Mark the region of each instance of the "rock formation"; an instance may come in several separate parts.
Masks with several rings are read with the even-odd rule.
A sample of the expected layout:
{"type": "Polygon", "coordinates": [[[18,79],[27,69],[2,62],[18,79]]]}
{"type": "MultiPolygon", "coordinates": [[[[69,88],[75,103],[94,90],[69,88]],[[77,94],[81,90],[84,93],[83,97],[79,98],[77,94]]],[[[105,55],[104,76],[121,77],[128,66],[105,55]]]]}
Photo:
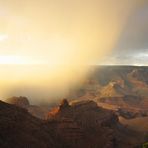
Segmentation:
{"type": "Polygon", "coordinates": [[[51,127],[52,126],[48,124],[48,126],[41,120],[34,117],[30,114],[25,109],[12,105],[0,101],[0,148],[60,148],[64,147],[62,143],[60,141],[56,136],[51,127]]]}
{"type": "Polygon", "coordinates": [[[117,110],[120,109],[118,113],[122,116],[127,110],[128,114],[124,116],[130,117],[129,114],[132,117],[139,117],[144,115],[144,116],[148,115],[148,76],[147,78],[148,72],[148,67],[125,66],[98,66],[100,67],[95,66],[93,69],[93,73],[91,75],[86,81],[80,88],[80,89],[75,92],[75,95],[70,96],[69,98],[72,99],[81,99],[86,100],[90,99],[96,101],[99,105],[104,107],[107,109],[117,110]],[[84,93],[79,93],[79,92],[83,92],[84,93]],[[78,96],[77,94],[78,91],[78,96]]]}
{"type": "Polygon", "coordinates": [[[126,148],[132,148],[137,146],[144,142],[141,138],[141,135],[129,130],[123,126],[119,124],[117,115],[116,115],[111,111],[98,107],[96,103],[90,100],[86,101],[76,101],[69,104],[67,100],[63,100],[61,104],[56,108],[50,111],[48,115],[47,120],[42,120],[35,117],[28,113],[26,109],[18,107],[15,105],[8,104],[1,101],[0,102],[0,148],[84,148],[126,148]]]}
{"type": "Polygon", "coordinates": [[[16,96],[9,98],[7,100],[8,103],[22,107],[26,108],[27,107],[30,105],[29,101],[27,97],[19,96],[21,97],[14,97],[16,96]]]}
{"type": "Polygon", "coordinates": [[[70,148],[76,148],[74,147],[80,148],[84,147],[86,148],[90,148],[92,147],[97,148],[101,147],[102,148],[107,148],[124,147],[128,148],[132,147],[129,145],[135,146],[137,145],[136,138],[136,137],[132,135],[126,135],[125,131],[129,131],[123,127],[119,124],[117,115],[114,114],[114,112],[98,107],[96,103],[90,100],[76,101],[71,102],[69,106],[68,101],[64,99],[60,105],[49,112],[47,119],[48,119],[48,123],[54,123],[54,127],[56,131],[62,139],[64,141],[65,141],[70,148]],[[127,136],[126,140],[125,140],[121,138],[125,136],[127,136]]]}
{"type": "Polygon", "coordinates": [[[33,105],[30,104],[28,98],[23,96],[17,97],[16,96],[6,99],[7,103],[15,105],[19,107],[24,108],[29,112],[36,117],[40,118],[41,119],[45,119],[45,117],[46,117],[49,110],[49,107],[45,106],[41,106],[33,105]]]}

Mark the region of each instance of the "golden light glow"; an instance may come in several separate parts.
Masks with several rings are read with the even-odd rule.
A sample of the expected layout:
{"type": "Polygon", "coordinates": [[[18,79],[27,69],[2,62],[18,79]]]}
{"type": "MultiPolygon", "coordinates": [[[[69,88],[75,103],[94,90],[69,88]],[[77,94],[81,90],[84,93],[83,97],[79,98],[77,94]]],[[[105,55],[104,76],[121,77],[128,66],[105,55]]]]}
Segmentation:
{"type": "Polygon", "coordinates": [[[5,41],[8,37],[8,36],[4,34],[0,34],[0,41],[5,41]]]}
{"type": "Polygon", "coordinates": [[[67,92],[68,89],[76,84],[80,83],[85,77],[88,70],[89,64],[98,62],[102,56],[113,49],[123,28],[126,23],[126,21],[130,15],[140,4],[144,0],[68,0],[15,0],[15,2],[11,0],[7,0],[3,1],[0,1],[0,64],[0,73],[2,73],[0,78],[1,88],[0,96],[19,95],[27,95],[31,97],[38,98],[45,96],[44,98],[48,98],[53,92],[60,93],[67,92]],[[5,84],[5,89],[2,85],[5,84]],[[7,81],[7,84],[3,81],[7,81]],[[7,66],[2,66],[4,64],[7,66]]]}
{"type": "Polygon", "coordinates": [[[17,64],[15,65],[22,64],[31,64],[35,63],[31,60],[27,58],[18,56],[0,56],[0,64],[11,64],[9,65],[13,64],[17,64]]]}

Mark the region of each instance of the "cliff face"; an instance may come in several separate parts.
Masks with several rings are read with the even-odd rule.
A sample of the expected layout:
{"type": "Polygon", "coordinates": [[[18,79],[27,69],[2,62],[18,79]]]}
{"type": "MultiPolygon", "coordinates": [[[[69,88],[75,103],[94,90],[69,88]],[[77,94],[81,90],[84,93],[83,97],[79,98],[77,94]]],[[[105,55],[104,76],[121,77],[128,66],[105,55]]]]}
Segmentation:
{"type": "Polygon", "coordinates": [[[99,125],[103,124],[103,122],[110,122],[110,126],[111,125],[118,122],[118,117],[111,111],[106,110],[97,106],[97,104],[93,101],[89,100],[85,100],[85,101],[72,102],[71,105],[66,106],[68,107],[62,107],[61,105],[53,110],[50,111],[48,115],[48,119],[51,120],[60,120],[64,118],[64,119],[66,118],[71,119],[75,121],[80,125],[83,125],[83,128],[87,127],[92,128],[90,127],[95,127],[99,125]],[[115,122],[111,122],[113,118],[115,122]]]}
{"type": "MultiPolygon", "coordinates": [[[[55,122],[56,124],[56,130],[58,134],[62,137],[63,141],[65,141],[69,147],[75,148],[75,147],[79,148],[83,147],[87,148],[94,147],[99,147],[97,146],[103,147],[105,146],[106,140],[100,136],[100,134],[104,135],[102,132],[106,130],[105,127],[102,131],[101,127],[101,123],[102,124],[102,126],[108,123],[107,122],[111,125],[113,123],[112,120],[113,118],[115,122],[117,119],[115,116],[113,117],[112,113],[105,112],[105,110],[98,108],[96,103],[92,101],[85,101],[72,103],[71,105],[67,104],[67,101],[63,101],[65,102],[64,104],[62,100],[62,104],[58,107],[50,111],[48,115],[48,122],[55,122]],[[100,139],[93,138],[98,135],[100,139]],[[105,117],[103,115],[104,113],[105,117]]],[[[108,138],[107,143],[109,140],[108,138]]]]}
{"type": "Polygon", "coordinates": [[[66,142],[69,147],[73,148],[77,147],[78,148],[83,148],[81,147],[90,148],[92,147],[97,148],[99,147],[104,148],[112,148],[119,147],[119,142],[120,144],[121,142],[120,147],[127,147],[127,148],[132,146],[137,145],[135,136],[130,136],[129,134],[127,137],[125,132],[125,128],[120,125],[118,121],[118,117],[111,111],[106,110],[99,107],[98,107],[96,103],[88,100],[89,101],[81,101],[73,102],[69,105],[70,104],[66,105],[65,104],[58,106],[60,107],[55,108],[49,112],[47,119],[48,119],[48,123],[54,123],[56,132],[57,132],[62,139],[62,140],[66,142]],[[124,140],[125,138],[122,139],[125,135],[126,137],[126,141],[124,140]]]}
{"type": "Polygon", "coordinates": [[[56,108],[50,111],[48,115],[47,120],[42,120],[32,116],[27,110],[16,106],[5,103],[0,100],[0,148],[84,148],[118,148],[132,148],[138,145],[142,142],[140,136],[133,132],[128,130],[124,127],[119,124],[117,116],[111,111],[106,110],[98,107],[96,103],[92,101],[81,101],[73,102],[70,104],[65,100],[56,108]]]}
{"type": "Polygon", "coordinates": [[[5,103],[1,101],[0,102],[0,148],[50,148],[48,147],[56,148],[60,147],[60,140],[58,143],[54,132],[53,132],[51,127],[49,124],[48,126],[41,120],[34,117],[28,113],[25,109],[5,103]]]}
{"type": "Polygon", "coordinates": [[[22,96],[18,97],[14,97],[16,96],[9,98],[7,100],[8,103],[18,106],[26,108],[27,107],[30,105],[28,98],[22,96]]]}
{"type": "Polygon", "coordinates": [[[13,96],[15,97],[13,97],[6,99],[7,102],[13,105],[15,105],[19,107],[27,109],[29,113],[30,113],[36,117],[41,119],[45,119],[45,117],[46,117],[49,110],[49,107],[45,106],[41,106],[31,105],[29,102],[28,98],[23,96],[17,97],[13,96]]]}
{"type": "Polygon", "coordinates": [[[148,67],[123,66],[106,66],[98,67],[96,66],[88,79],[87,80],[81,87],[79,90],[75,91],[75,93],[71,95],[70,93],[69,97],[71,99],[81,99],[85,100],[90,99],[96,101],[99,105],[104,107],[105,108],[115,110],[121,109],[118,113],[121,116],[130,118],[131,117],[137,117],[148,116],[148,76],[147,78],[148,71],[148,67]],[[126,111],[131,115],[126,115],[126,111]],[[122,114],[121,115],[121,111],[122,109],[122,114]]]}

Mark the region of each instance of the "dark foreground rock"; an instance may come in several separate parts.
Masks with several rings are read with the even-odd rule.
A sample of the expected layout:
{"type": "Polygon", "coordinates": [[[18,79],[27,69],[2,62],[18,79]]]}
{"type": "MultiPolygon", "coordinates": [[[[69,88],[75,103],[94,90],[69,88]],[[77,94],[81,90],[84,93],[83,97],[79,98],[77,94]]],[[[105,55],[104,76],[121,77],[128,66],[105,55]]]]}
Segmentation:
{"type": "Polygon", "coordinates": [[[114,114],[114,112],[98,107],[96,103],[92,101],[89,100],[85,101],[79,101],[71,103],[70,105],[64,100],[59,107],[57,107],[51,110],[48,115],[48,123],[52,123],[54,124],[54,128],[58,134],[67,145],[71,148],[83,148],[81,147],[90,148],[126,148],[132,148],[138,146],[141,142],[142,144],[142,139],[139,134],[139,133],[134,132],[127,129],[123,126],[119,124],[118,120],[118,116],[114,114]]]}
{"type": "Polygon", "coordinates": [[[6,98],[7,103],[23,108],[27,109],[29,113],[30,113],[34,116],[41,119],[45,119],[45,117],[46,117],[49,110],[49,106],[43,106],[31,105],[27,97],[22,96],[18,97],[15,96],[7,99],[6,98]]]}
{"type": "Polygon", "coordinates": [[[50,125],[47,126],[44,121],[41,120],[34,117],[30,114],[25,109],[5,103],[1,101],[0,102],[0,148],[58,148],[62,147],[62,143],[60,143],[60,140],[58,140],[50,125]]]}
{"type": "Polygon", "coordinates": [[[0,148],[133,148],[138,146],[144,142],[140,134],[127,129],[127,128],[119,124],[118,118],[114,112],[98,107],[96,103],[92,101],[82,101],[72,102],[70,105],[67,100],[63,100],[61,104],[57,107],[53,109],[48,113],[47,120],[42,120],[35,117],[30,114],[25,108],[21,108],[15,105],[8,104],[0,101],[0,148]]]}

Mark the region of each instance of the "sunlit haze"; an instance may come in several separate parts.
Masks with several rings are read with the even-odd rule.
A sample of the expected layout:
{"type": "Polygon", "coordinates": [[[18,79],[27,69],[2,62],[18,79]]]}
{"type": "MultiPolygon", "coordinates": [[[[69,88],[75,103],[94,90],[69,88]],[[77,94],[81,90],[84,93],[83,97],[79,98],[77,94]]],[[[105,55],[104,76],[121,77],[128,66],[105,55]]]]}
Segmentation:
{"type": "Polygon", "coordinates": [[[139,8],[143,7],[145,0],[68,0],[14,0],[16,1],[9,0],[0,1],[0,71],[1,75],[0,80],[0,89],[1,87],[0,97],[4,99],[10,96],[24,95],[33,99],[51,101],[51,99],[56,97],[59,98],[64,96],[69,90],[82,82],[89,73],[89,65],[99,63],[105,55],[111,53],[115,47],[124,28],[128,20],[139,8]]]}

